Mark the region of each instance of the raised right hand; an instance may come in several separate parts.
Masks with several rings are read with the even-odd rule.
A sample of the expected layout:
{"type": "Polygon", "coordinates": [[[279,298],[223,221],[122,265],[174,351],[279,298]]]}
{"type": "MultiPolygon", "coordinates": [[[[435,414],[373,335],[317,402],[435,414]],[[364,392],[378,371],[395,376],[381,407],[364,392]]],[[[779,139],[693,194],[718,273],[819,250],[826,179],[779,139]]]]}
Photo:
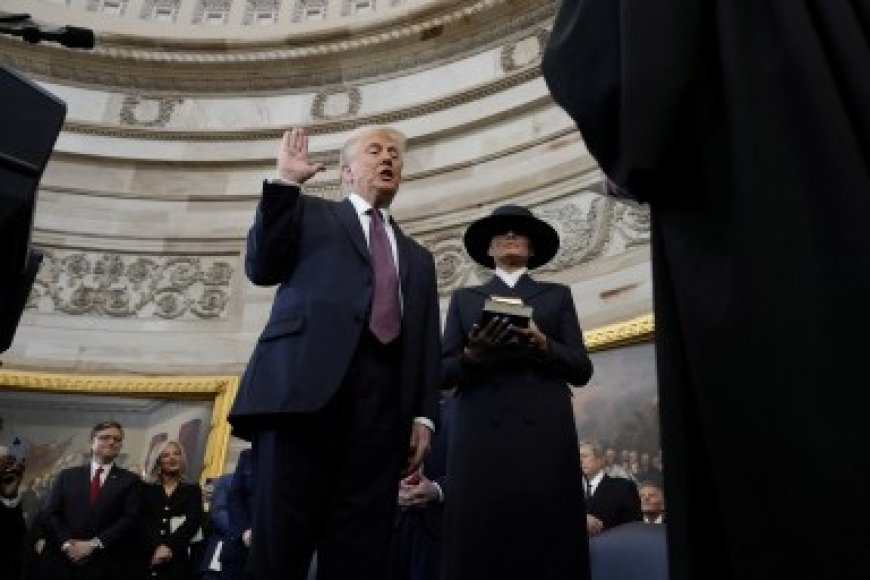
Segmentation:
{"type": "Polygon", "coordinates": [[[325,170],[325,165],[321,163],[312,163],[308,157],[308,135],[303,127],[295,127],[284,133],[278,153],[277,160],[278,175],[283,180],[295,183],[300,185],[317,173],[325,170]]]}

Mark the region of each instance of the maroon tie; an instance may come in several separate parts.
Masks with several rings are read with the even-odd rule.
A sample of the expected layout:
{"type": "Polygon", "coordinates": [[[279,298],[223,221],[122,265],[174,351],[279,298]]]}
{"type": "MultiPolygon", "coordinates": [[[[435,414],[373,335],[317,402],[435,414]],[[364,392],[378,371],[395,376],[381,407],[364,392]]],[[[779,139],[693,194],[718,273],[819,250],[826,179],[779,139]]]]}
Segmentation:
{"type": "Polygon", "coordinates": [[[102,467],[98,467],[95,472],[90,484],[90,504],[92,505],[95,503],[101,487],[101,476],[103,469],[102,467]]]}
{"type": "Polygon", "coordinates": [[[392,341],[399,335],[401,327],[401,313],[399,299],[399,289],[398,278],[390,243],[380,210],[374,209],[368,211],[371,217],[369,232],[369,244],[374,276],[374,284],[372,304],[369,326],[370,330],[381,343],[386,344],[392,341]]]}

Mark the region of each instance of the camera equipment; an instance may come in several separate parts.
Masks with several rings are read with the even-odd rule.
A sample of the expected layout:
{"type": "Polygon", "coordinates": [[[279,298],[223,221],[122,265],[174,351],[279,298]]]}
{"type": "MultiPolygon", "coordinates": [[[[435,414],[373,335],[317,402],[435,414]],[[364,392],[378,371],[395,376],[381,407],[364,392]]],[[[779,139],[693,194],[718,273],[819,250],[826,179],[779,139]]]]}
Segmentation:
{"type": "Polygon", "coordinates": [[[37,187],[66,115],[66,105],[54,96],[5,66],[0,65],[0,124],[3,129],[0,133],[0,354],[10,347],[43,255],[30,244],[37,187]]]}

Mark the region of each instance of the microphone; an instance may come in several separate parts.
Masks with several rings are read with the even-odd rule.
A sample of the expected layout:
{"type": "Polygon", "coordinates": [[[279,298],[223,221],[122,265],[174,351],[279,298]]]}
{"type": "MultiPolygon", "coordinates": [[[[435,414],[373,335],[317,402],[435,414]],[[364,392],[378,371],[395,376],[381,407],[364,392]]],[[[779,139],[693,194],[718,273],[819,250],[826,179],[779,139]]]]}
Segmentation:
{"type": "Polygon", "coordinates": [[[47,41],[56,42],[63,46],[71,48],[92,49],[95,45],[95,36],[92,30],[84,28],[72,26],[66,26],[53,30],[43,30],[34,25],[24,27],[23,39],[28,42],[35,44],[43,40],[47,41]]]}
{"type": "Polygon", "coordinates": [[[95,45],[95,36],[93,30],[74,26],[65,26],[58,28],[43,28],[31,20],[29,14],[18,14],[0,13],[0,33],[20,37],[27,42],[34,44],[44,41],[57,42],[63,46],[71,48],[92,49],[95,45]]]}

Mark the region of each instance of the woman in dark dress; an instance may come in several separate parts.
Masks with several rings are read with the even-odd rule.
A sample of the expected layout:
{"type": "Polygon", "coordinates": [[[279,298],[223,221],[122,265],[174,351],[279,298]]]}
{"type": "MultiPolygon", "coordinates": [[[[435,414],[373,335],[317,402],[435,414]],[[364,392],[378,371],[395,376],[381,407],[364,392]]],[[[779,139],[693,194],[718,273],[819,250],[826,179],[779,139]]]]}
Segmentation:
{"type": "Polygon", "coordinates": [[[149,474],[152,482],[145,486],[143,524],[144,547],[147,559],[147,578],[165,580],[187,580],[195,577],[195,571],[189,557],[190,542],[199,529],[203,521],[202,495],[200,486],[195,483],[185,483],[186,460],[183,449],[178,442],[168,441],[162,447],[149,474]]]}
{"type": "Polygon", "coordinates": [[[497,272],[484,285],[456,290],[451,298],[444,335],[444,388],[457,388],[447,472],[444,578],[451,580],[513,579],[582,580],[589,577],[586,520],[576,434],[568,384],[584,385],[593,373],[569,288],[560,284],[534,281],[525,270],[543,265],[555,256],[560,241],[554,229],[521,206],[504,206],[470,226],[463,240],[472,259],[497,272]],[[520,299],[534,310],[528,328],[513,327],[499,317],[479,327],[484,302],[493,296],[520,299]]]}

